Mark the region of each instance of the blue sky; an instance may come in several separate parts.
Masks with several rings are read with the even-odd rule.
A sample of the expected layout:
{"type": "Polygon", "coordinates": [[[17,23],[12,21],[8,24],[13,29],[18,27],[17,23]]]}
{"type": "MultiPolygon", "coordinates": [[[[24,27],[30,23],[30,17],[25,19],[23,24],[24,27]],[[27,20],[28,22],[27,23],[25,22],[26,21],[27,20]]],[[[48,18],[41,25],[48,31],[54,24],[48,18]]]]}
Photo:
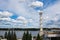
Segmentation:
{"type": "Polygon", "coordinates": [[[55,28],[60,27],[60,17],[59,19],[60,15],[60,0],[0,0],[0,28],[39,28],[40,27],[39,22],[39,13],[36,11],[42,9],[40,7],[36,8],[38,7],[33,8],[29,6],[33,3],[32,2],[38,1],[41,2],[39,1],[43,2],[44,6],[43,4],[43,27],[47,27],[50,28],[57,27],[55,28]]]}

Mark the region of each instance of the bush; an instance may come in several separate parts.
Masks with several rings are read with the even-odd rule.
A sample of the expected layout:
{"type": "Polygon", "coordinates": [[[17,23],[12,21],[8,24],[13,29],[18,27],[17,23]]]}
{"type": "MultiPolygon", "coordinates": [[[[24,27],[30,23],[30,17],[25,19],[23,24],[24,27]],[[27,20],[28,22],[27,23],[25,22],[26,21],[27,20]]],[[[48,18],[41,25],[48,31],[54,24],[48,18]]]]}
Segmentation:
{"type": "Polygon", "coordinates": [[[42,38],[38,33],[37,38],[36,40],[42,40],[42,38]]]}
{"type": "Polygon", "coordinates": [[[28,31],[26,33],[24,32],[22,39],[23,40],[32,40],[32,36],[30,32],[30,35],[28,31]]]}
{"type": "Polygon", "coordinates": [[[8,39],[6,40],[17,40],[16,33],[12,30],[11,32],[9,29],[8,33],[6,32],[5,31],[5,36],[4,37],[8,39]]]}

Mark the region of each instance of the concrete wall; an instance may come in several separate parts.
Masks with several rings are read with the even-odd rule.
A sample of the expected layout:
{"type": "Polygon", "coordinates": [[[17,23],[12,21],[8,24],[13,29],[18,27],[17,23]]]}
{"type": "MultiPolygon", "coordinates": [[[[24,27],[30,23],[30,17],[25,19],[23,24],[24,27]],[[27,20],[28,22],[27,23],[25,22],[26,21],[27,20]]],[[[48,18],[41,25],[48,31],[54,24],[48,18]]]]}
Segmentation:
{"type": "Polygon", "coordinates": [[[8,40],[6,39],[0,39],[3,40],[8,40]]]}

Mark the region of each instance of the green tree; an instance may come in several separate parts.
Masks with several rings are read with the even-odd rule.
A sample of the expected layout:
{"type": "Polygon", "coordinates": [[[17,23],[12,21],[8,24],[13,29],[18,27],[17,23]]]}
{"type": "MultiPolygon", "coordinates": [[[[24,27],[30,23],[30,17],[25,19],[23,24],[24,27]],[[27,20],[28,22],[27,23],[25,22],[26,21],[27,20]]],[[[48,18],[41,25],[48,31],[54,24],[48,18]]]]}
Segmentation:
{"type": "Polygon", "coordinates": [[[7,36],[7,40],[11,40],[11,36],[10,29],[7,36]]]}
{"type": "Polygon", "coordinates": [[[14,37],[14,33],[12,29],[11,34],[11,40],[15,40],[13,39],[14,37]]]}
{"type": "Polygon", "coordinates": [[[7,36],[7,32],[5,32],[4,38],[7,38],[8,34],[7,36]]]}
{"type": "Polygon", "coordinates": [[[29,36],[29,40],[32,40],[32,36],[30,32],[29,36]]]}
{"type": "Polygon", "coordinates": [[[29,40],[29,32],[27,30],[26,36],[26,40],[29,40]]]}
{"type": "Polygon", "coordinates": [[[32,40],[32,36],[33,35],[29,34],[28,30],[25,34],[25,31],[22,38],[22,40],[32,40]]]}
{"type": "Polygon", "coordinates": [[[17,37],[15,31],[13,35],[13,40],[17,40],[17,37]]]}
{"type": "Polygon", "coordinates": [[[8,34],[6,31],[5,34],[5,38],[7,38],[7,40],[17,40],[17,38],[16,33],[12,30],[11,32],[9,29],[8,34]]]}
{"type": "Polygon", "coordinates": [[[37,38],[36,40],[42,40],[42,38],[38,33],[37,38]]]}
{"type": "Polygon", "coordinates": [[[29,32],[27,30],[26,34],[25,31],[22,38],[22,40],[29,40],[29,32]]]}
{"type": "Polygon", "coordinates": [[[26,40],[26,33],[24,32],[22,39],[22,40],[26,40]]]}

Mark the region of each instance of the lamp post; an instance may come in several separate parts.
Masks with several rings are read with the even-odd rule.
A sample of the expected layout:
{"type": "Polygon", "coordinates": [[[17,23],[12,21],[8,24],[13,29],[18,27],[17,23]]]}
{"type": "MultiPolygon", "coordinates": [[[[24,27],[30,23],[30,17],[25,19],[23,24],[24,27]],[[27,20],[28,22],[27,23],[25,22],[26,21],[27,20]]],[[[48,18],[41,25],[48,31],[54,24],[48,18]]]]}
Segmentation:
{"type": "MultiPolygon", "coordinates": [[[[43,11],[39,10],[41,11],[38,11],[40,16],[40,32],[39,33],[41,37],[43,35],[43,31],[42,22],[42,17],[43,11]]],[[[40,7],[42,10],[43,4],[43,3],[39,1],[35,1],[37,2],[33,2],[31,5],[31,7],[40,7]]]]}

